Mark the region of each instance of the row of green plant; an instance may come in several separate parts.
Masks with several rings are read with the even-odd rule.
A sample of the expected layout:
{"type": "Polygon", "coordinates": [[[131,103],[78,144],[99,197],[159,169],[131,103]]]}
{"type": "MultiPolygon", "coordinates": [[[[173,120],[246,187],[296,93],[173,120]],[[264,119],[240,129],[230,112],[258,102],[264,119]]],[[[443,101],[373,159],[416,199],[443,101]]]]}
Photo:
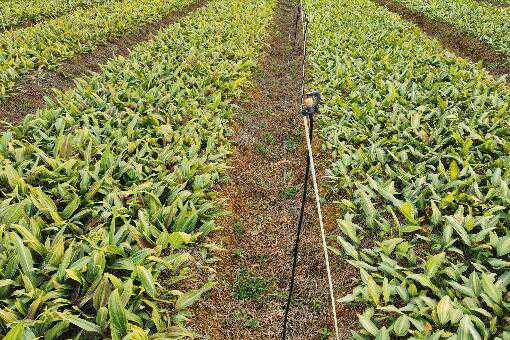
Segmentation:
{"type": "Polygon", "coordinates": [[[309,43],[310,87],[321,90],[324,102],[319,124],[324,151],[332,156],[327,176],[331,185],[328,199],[336,201],[341,212],[337,218],[338,228],[330,242],[330,250],[352,266],[359,274],[353,278],[353,289],[337,302],[359,305],[364,311],[358,315],[360,328],[352,334],[355,339],[442,339],[510,339],[510,91],[503,79],[495,80],[482,69],[441,49],[439,42],[430,39],[415,26],[368,0],[305,0],[310,22],[309,43]]]}
{"type": "Polygon", "coordinates": [[[19,30],[6,32],[0,35],[0,99],[6,97],[13,87],[16,81],[28,73],[37,69],[46,69],[56,67],[60,61],[73,58],[77,53],[83,53],[91,51],[99,44],[104,43],[111,38],[139,30],[141,25],[159,20],[180,8],[192,2],[192,0],[155,0],[151,1],[139,0],[122,0],[105,3],[88,9],[77,9],[71,14],[47,21],[38,25],[19,30]]]}
{"type": "Polygon", "coordinates": [[[91,6],[109,1],[110,0],[35,0],[29,1],[7,0],[0,3],[0,27],[4,30],[17,27],[28,22],[37,22],[45,19],[57,17],[72,11],[77,8],[91,6]]]}
{"type": "Polygon", "coordinates": [[[479,0],[394,0],[410,9],[420,12],[433,19],[445,22],[460,30],[480,38],[492,46],[496,50],[505,54],[510,57],[510,8],[497,7],[479,0]]]}
{"type": "Polygon", "coordinates": [[[63,338],[104,339],[175,339],[192,336],[185,324],[192,317],[186,309],[215,284],[211,282],[190,290],[191,283],[203,282],[192,269],[192,247],[199,247],[203,237],[215,229],[213,217],[222,211],[211,187],[226,169],[225,159],[230,150],[228,121],[234,108],[233,101],[241,97],[255,67],[257,57],[263,46],[274,3],[266,0],[216,0],[160,32],[153,40],[139,45],[128,58],[117,57],[104,66],[101,73],[76,81],[76,88],[57,95],[53,102],[0,136],[0,334],[6,339],[59,339],[63,338]]]}

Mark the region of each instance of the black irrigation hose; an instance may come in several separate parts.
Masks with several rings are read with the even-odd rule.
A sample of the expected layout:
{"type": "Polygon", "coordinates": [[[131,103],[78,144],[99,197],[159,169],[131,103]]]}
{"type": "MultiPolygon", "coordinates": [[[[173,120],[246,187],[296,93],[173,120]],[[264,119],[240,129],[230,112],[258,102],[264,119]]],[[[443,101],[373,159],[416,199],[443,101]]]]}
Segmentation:
{"type": "MultiPolygon", "coordinates": [[[[293,255],[292,270],[285,311],[282,335],[282,339],[286,340],[287,336],[287,330],[288,316],[290,308],[295,282],[295,276],[297,264],[298,253],[301,233],[304,220],[304,213],[306,202],[308,185],[308,181],[310,169],[310,158],[308,154],[307,155],[306,165],[303,184],[303,191],[298,225],[297,227],[293,251],[293,255]]],[[[310,140],[312,139],[313,127],[313,115],[310,115],[309,118],[310,123],[309,128],[309,132],[310,140]]]]}
{"type": "MultiPolygon", "coordinates": [[[[297,227],[292,256],[293,257],[292,264],[292,268],[289,288],[288,289],[288,295],[286,304],[283,324],[282,337],[283,340],[287,340],[287,331],[288,317],[290,309],[295,282],[295,278],[299,248],[300,238],[304,221],[304,213],[308,189],[308,182],[310,171],[310,166],[311,162],[309,154],[307,153],[305,170],[303,184],[303,191],[299,218],[297,227]]],[[[304,41],[303,46],[302,70],[301,89],[302,93],[301,98],[301,113],[305,114],[303,108],[305,93],[304,84],[305,86],[305,80],[306,48],[306,34],[308,26],[308,22],[301,6],[299,5],[296,12],[295,32],[294,37],[296,42],[297,38],[298,21],[302,15],[304,25],[303,32],[303,37],[304,41]]],[[[313,112],[307,114],[310,123],[308,132],[311,143],[313,132],[313,112]]]]}

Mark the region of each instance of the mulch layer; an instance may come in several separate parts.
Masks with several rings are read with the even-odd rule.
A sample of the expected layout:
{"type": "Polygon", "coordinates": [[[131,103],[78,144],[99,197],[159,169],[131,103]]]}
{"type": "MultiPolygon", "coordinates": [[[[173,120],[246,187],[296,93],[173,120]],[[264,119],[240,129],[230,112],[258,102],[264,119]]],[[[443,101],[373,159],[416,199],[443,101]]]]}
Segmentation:
{"type": "MultiPolygon", "coordinates": [[[[281,336],[284,308],[291,270],[291,255],[299,210],[306,153],[302,120],[299,110],[301,87],[301,42],[294,41],[296,4],[293,0],[280,0],[275,10],[272,32],[268,46],[260,61],[260,69],[253,82],[248,101],[242,103],[233,120],[235,152],[230,160],[229,181],[218,188],[218,196],[226,200],[226,209],[232,213],[216,221],[223,229],[214,234],[210,240],[226,249],[214,267],[212,278],[204,273],[202,280],[213,279],[220,283],[207,298],[202,299],[192,310],[194,330],[208,339],[276,339],[281,336]]],[[[315,205],[312,194],[308,199],[296,277],[296,288],[289,320],[288,339],[326,339],[333,334],[333,327],[325,266],[315,205]]],[[[357,271],[333,259],[334,277],[337,297],[352,291],[351,279],[357,271]]],[[[337,304],[341,339],[349,338],[350,330],[357,328],[356,310],[351,307],[337,304]]],[[[335,211],[334,206],[325,205],[324,209],[327,229],[334,228],[335,211]]],[[[320,142],[316,137],[314,148],[318,151],[320,142]]],[[[318,179],[322,180],[323,168],[318,179]]]]}
{"type": "MultiPolygon", "coordinates": [[[[459,30],[447,23],[429,18],[422,13],[416,12],[392,0],[372,0],[378,4],[384,6],[389,10],[399,15],[406,20],[412,22],[421,28],[425,33],[439,41],[443,47],[453,52],[457,55],[476,63],[481,61],[485,69],[495,76],[510,75],[510,71],[509,56],[494,50],[494,48],[479,38],[459,30]]],[[[510,76],[508,76],[506,81],[510,82],[510,76]]]]}
{"type": "MultiPolygon", "coordinates": [[[[206,4],[208,0],[198,0],[192,4],[184,7],[159,21],[141,26],[137,32],[119,37],[113,38],[106,43],[99,46],[89,53],[78,54],[74,59],[61,63],[56,70],[48,70],[36,72],[21,79],[16,85],[14,93],[0,104],[0,119],[15,124],[22,120],[26,115],[35,113],[37,109],[45,106],[44,96],[52,97],[54,93],[52,89],[65,90],[74,86],[74,79],[91,73],[100,71],[100,65],[117,56],[127,56],[133,47],[142,42],[149,40],[156,34],[158,30],[175,22],[206,4]]],[[[2,124],[0,124],[0,130],[2,130],[2,124]]]]}

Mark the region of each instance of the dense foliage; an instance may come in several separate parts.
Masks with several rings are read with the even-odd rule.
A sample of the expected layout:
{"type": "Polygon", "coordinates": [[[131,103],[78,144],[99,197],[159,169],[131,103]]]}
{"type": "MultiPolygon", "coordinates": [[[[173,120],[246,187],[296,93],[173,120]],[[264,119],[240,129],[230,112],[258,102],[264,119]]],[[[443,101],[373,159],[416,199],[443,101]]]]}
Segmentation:
{"type": "Polygon", "coordinates": [[[20,30],[6,32],[0,35],[0,98],[7,96],[15,81],[27,73],[36,69],[55,67],[62,60],[69,59],[81,52],[87,52],[94,49],[97,45],[115,36],[140,29],[140,25],[156,21],[191,2],[191,0],[155,0],[151,1],[139,0],[122,0],[105,3],[88,9],[77,9],[73,13],[20,30]]]}
{"type": "Polygon", "coordinates": [[[29,1],[7,0],[0,3],[0,28],[5,29],[9,29],[28,22],[35,22],[49,18],[54,18],[69,12],[77,8],[82,7],[90,6],[106,2],[111,0],[33,0],[29,1]]]}
{"type": "Polygon", "coordinates": [[[422,13],[434,19],[446,22],[460,30],[478,37],[490,44],[498,51],[506,54],[510,57],[510,8],[496,7],[478,0],[395,0],[409,8],[422,13]]]}
{"type": "Polygon", "coordinates": [[[210,187],[225,169],[224,159],[229,151],[227,122],[233,109],[232,100],[241,96],[241,87],[247,84],[265,37],[274,2],[261,0],[217,0],[177,23],[166,28],[150,42],[137,46],[128,59],[119,57],[109,62],[101,73],[76,82],[76,89],[58,95],[58,100],[0,137],[0,334],[9,332],[4,339],[66,338],[135,339],[158,338],[173,339],[191,335],[183,326],[189,316],[185,309],[214,284],[183,292],[181,283],[194,274],[188,265],[190,245],[215,228],[212,218],[219,210],[210,187]]]}
{"type": "Polygon", "coordinates": [[[504,79],[494,80],[482,69],[441,49],[438,42],[427,37],[417,28],[368,0],[306,0],[306,6],[311,20],[309,41],[311,86],[322,91],[324,104],[321,127],[324,148],[333,158],[329,171],[332,194],[337,196],[341,214],[338,219],[338,234],[330,249],[344,258],[359,271],[352,294],[340,298],[340,303],[361,303],[365,310],[359,317],[361,328],[354,338],[471,339],[510,339],[510,189],[510,91],[504,79]]]}

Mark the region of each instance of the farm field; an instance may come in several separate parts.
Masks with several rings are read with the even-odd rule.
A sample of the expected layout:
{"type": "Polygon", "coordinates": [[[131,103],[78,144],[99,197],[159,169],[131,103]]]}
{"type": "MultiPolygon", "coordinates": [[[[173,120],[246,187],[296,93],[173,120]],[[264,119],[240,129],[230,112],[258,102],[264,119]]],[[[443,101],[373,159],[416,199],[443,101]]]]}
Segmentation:
{"type": "Polygon", "coordinates": [[[510,339],[510,50],[510,13],[505,1],[495,0],[153,0],[31,0],[25,4],[10,0],[0,1],[0,339],[20,339],[510,339]],[[303,125],[302,94],[317,90],[321,97],[308,150],[303,125]],[[313,179],[304,179],[308,151],[314,155],[313,179]],[[323,220],[326,242],[323,249],[319,220],[323,220]],[[297,223],[303,217],[302,232],[297,223]]]}

